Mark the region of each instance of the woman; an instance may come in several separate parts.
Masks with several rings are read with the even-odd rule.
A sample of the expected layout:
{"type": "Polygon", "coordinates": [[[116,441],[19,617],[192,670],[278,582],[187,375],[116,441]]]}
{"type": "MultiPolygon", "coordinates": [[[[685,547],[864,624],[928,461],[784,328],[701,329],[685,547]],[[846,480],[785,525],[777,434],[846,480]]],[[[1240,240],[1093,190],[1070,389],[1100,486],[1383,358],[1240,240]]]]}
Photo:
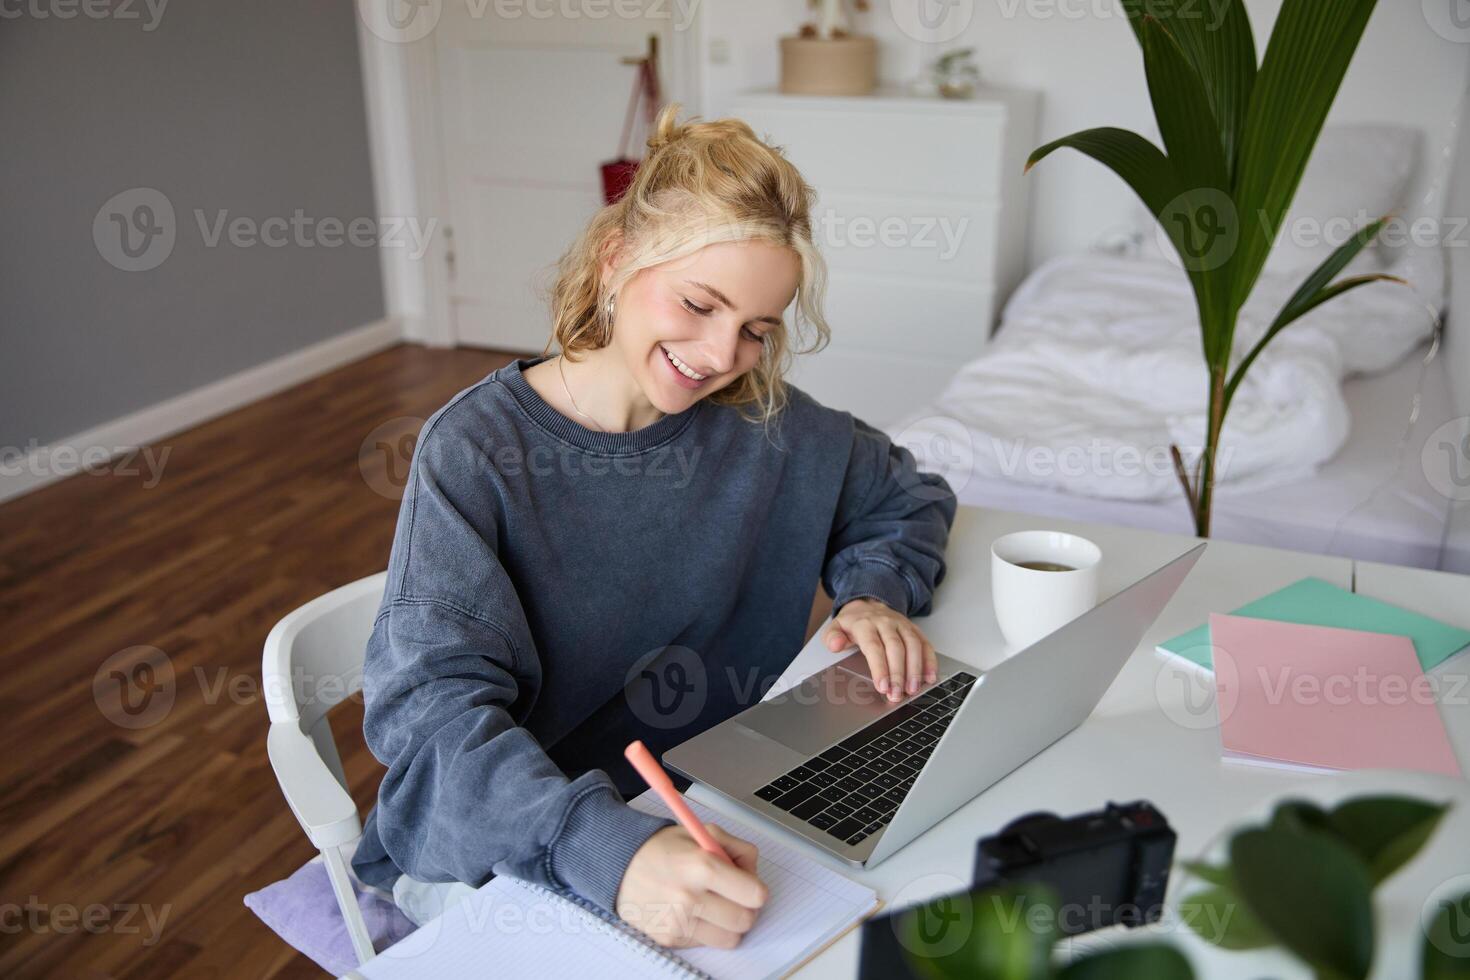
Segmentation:
{"type": "Polygon", "coordinates": [[[784,381],[794,327],[812,326],[820,348],[829,336],[819,308],[824,266],[810,236],[813,192],[790,163],[737,119],[676,124],[673,105],[662,113],[631,188],[619,202],[602,209],[561,262],[552,297],[553,339],[563,353],[516,360],[460,394],[428,420],[419,440],[393,543],[386,593],[368,646],[365,681],[365,730],[370,749],[388,768],[353,864],[363,881],[387,888],[417,921],[501,872],[575,892],[617,914],[664,945],[736,945],[766,898],[752,845],[710,828],[736,860],[735,868],[709,857],[677,824],[638,812],[623,802],[643,789],[620,753],[636,737],[657,754],[758,701],[802,646],[817,579],[835,599],[826,644],[835,654],[857,644],[879,689],[895,701],[935,678],[935,651],[909,617],[926,614],[945,570],[943,553],[957,503],[943,478],[917,472],[913,455],[851,415],[823,407],[784,381]],[[796,323],[782,317],[795,301],[796,323]]]}

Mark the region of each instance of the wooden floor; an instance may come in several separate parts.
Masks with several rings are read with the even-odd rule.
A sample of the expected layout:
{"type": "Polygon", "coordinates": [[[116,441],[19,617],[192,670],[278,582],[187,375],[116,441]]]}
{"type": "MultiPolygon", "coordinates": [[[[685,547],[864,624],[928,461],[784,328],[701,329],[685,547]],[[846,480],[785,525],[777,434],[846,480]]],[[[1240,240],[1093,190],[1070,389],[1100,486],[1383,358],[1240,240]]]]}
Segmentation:
{"type": "MultiPolygon", "coordinates": [[[[155,487],[142,464],[137,475],[80,475],[0,506],[0,928],[0,977],[323,976],[309,960],[292,952],[244,907],[241,896],[288,874],[313,854],[278,791],[265,754],[266,709],[259,696],[261,643],[278,618],[316,595],[385,568],[396,518],[395,481],[401,486],[415,425],[395,419],[424,419],[458,391],[511,359],[505,354],[399,346],[160,443],[169,452],[155,487]],[[166,670],[148,690],[145,661],[149,656],[172,664],[174,699],[166,713],[166,670]],[[123,714],[113,667],[137,687],[123,714]]],[[[349,704],[333,719],[353,793],[365,813],[382,771],[362,745],[360,707],[349,704]]]]}

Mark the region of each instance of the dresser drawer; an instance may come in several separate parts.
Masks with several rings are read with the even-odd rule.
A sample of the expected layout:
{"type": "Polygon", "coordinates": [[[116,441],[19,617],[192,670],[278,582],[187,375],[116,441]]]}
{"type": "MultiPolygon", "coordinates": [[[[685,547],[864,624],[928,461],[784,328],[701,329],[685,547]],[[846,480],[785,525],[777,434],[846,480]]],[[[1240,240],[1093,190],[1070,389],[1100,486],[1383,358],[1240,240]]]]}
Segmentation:
{"type": "Polygon", "coordinates": [[[832,270],[899,275],[989,284],[993,279],[999,229],[998,204],[968,203],[952,199],[901,197],[821,191],[812,217],[814,237],[832,270]]]}
{"type": "Polygon", "coordinates": [[[910,355],[921,352],[945,359],[956,366],[978,355],[989,338],[994,316],[994,291],[989,285],[949,283],[917,282],[900,277],[834,272],[829,280],[825,312],[833,337],[832,346],[847,351],[885,352],[910,355]]]}

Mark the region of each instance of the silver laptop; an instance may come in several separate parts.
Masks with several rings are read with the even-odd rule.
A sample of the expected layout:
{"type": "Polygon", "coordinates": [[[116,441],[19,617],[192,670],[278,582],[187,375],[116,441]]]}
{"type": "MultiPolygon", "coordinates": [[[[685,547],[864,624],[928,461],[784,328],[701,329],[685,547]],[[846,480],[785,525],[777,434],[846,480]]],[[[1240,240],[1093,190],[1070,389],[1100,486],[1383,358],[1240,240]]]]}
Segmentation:
{"type": "Polygon", "coordinates": [[[985,672],[940,654],[938,680],[899,702],[890,702],[874,687],[861,654],[856,652],[773,699],[760,703],[666,752],[661,761],[671,769],[756,812],[855,866],[874,866],[1079,725],[1089,715],[1205,549],[1202,543],[1061,628],[985,672]]]}

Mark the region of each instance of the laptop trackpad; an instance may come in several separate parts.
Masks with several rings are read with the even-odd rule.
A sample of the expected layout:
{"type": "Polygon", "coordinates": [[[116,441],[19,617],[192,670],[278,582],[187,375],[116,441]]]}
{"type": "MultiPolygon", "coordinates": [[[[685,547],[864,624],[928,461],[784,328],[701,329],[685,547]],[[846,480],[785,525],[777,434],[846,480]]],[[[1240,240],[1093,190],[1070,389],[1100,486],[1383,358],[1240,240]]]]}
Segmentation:
{"type": "Polygon", "coordinates": [[[860,653],[818,673],[787,692],[742,713],[740,723],[803,754],[814,755],[886,713],[891,705],[873,686],[860,653]]]}

